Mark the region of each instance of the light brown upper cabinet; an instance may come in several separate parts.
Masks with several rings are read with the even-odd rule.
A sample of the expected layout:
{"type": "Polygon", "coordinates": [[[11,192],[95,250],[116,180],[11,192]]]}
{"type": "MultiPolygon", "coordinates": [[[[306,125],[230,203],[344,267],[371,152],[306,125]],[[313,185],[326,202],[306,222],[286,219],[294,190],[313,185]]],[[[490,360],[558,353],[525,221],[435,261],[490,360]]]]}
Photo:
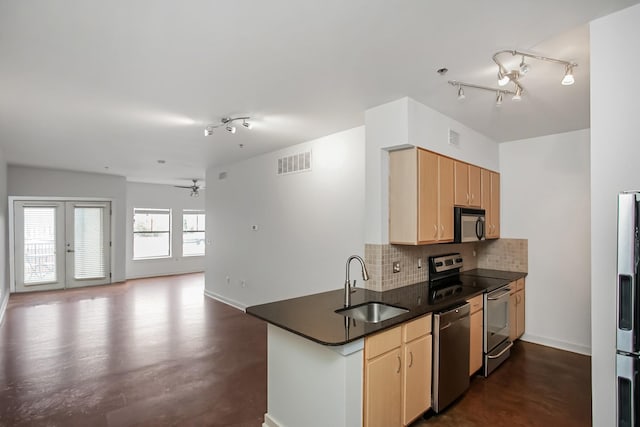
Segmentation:
{"type": "Polygon", "coordinates": [[[496,239],[500,237],[500,174],[488,170],[482,169],[481,173],[482,201],[481,206],[485,211],[485,237],[488,239],[496,239]]]}
{"type": "Polygon", "coordinates": [[[481,168],[477,166],[471,165],[463,162],[455,161],[454,173],[455,198],[454,202],[456,206],[473,207],[479,208],[481,205],[481,168]]]}
{"type": "Polygon", "coordinates": [[[440,242],[453,242],[454,169],[454,160],[420,148],[412,148],[389,152],[389,243],[413,245],[440,242]]]}

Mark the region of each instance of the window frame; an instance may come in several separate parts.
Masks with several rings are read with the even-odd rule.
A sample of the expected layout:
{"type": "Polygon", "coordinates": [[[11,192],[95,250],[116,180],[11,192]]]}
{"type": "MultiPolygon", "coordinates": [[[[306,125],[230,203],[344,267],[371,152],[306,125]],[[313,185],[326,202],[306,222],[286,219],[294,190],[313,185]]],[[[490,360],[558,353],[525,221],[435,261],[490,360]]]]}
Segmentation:
{"type": "Polygon", "coordinates": [[[172,222],[173,220],[172,209],[168,208],[133,208],[132,245],[132,260],[137,261],[142,260],[163,259],[172,258],[172,253],[173,240],[172,231],[172,222]],[[135,234],[164,234],[168,234],[168,255],[148,256],[136,256],[135,234]],[[136,214],[145,214],[143,213],[156,214],[164,214],[168,215],[169,221],[168,227],[166,231],[135,231],[135,218],[136,214]]]}
{"type": "Polygon", "coordinates": [[[181,233],[182,243],[181,247],[182,249],[182,257],[197,257],[206,255],[206,214],[205,210],[193,209],[183,209],[182,214],[182,235],[181,233]],[[203,239],[203,246],[202,253],[194,254],[185,254],[184,248],[185,242],[185,233],[205,233],[205,239],[203,239]],[[185,215],[203,215],[205,220],[202,225],[202,229],[198,228],[197,230],[185,230],[185,215]]]}

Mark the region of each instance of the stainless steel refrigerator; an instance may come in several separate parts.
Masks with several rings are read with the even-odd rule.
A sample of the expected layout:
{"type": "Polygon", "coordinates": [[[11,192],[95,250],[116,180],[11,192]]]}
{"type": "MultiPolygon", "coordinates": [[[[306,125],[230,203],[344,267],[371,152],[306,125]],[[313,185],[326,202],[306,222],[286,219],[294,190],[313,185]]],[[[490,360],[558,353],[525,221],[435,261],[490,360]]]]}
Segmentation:
{"type": "Polygon", "coordinates": [[[640,361],[640,294],[638,269],[640,258],[640,192],[624,192],[619,194],[618,206],[617,291],[617,344],[616,365],[617,381],[616,385],[617,405],[617,427],[638,427],[640,423],[640,392],[640,379],[639,375],[640,361]]]}

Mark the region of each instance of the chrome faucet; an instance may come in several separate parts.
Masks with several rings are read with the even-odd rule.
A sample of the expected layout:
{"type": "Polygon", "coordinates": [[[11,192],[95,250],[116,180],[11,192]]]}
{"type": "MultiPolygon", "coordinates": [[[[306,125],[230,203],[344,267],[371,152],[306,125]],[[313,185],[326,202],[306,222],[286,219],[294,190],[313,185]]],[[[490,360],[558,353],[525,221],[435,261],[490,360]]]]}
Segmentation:
{"type": "MultiPolygon", "coordinates": [[[[359,261],[361,265],[363,281],[369,280],[369,276],[363,259],[359,256],[355,255],[351,255],[348,259],[346,263],[346,275],[344,293],[344,306],[348,308],[351,304],[351,294],[350,271],[350,262],[354,259],[359,261]]],[[[356,280],[354,278],[353,287],[355,287],[356,280]]]]}

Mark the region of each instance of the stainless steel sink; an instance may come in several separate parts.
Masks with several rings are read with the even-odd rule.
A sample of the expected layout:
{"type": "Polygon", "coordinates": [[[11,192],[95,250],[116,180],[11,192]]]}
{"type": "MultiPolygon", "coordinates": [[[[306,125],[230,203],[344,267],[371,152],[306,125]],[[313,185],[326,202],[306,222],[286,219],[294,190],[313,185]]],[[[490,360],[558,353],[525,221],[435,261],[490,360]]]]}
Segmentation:
{"type": "Polygon", "coordinates": [[[369,323],[378,323],[409,312],[409,310],[404,308],[389,305],[384,303],[376,302],[370,302],[355,306],[336,310],[337,314],[357,320],[369,323]]]}

